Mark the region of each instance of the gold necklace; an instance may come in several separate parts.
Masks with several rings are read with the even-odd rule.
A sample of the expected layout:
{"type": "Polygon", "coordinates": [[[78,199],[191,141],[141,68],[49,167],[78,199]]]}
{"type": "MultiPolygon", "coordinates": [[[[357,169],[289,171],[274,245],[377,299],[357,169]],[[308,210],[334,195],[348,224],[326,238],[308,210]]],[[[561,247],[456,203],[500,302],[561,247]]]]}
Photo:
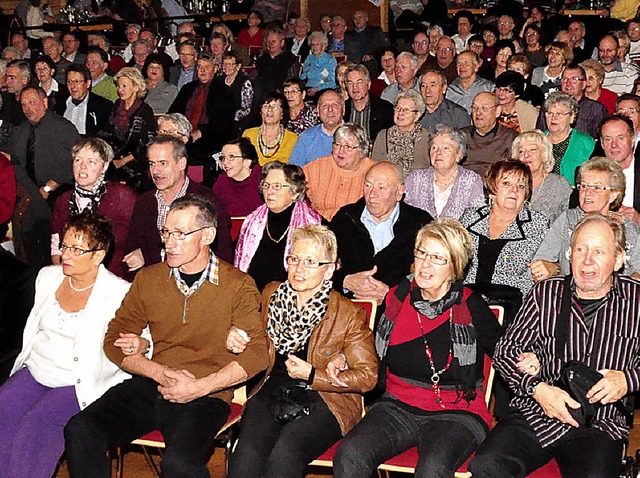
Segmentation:
{"type": "Polygon", "coordinates": [[[290,228],[290,225],[286,228],[283,234],[277,240],[272,237],[269,230],[268,221],[268,216],[266,222],[266,226],[265,228],[268,236],[271,240],[272,241],[277,244],[281,242],[284,238],[288,232],[290,228]]]}
{"type": "Polygon", "coordinates": [[[264,132],[262,126],[259,127],[258,136],[258,145],[261,153],[265,158],[269,158],[274,156],[278,151],[282,141],[284,137],[284,129],[281,124],[279,128],[279,133],[277,138],[274,143],[268,144],[265,139],[263,139],[264,132]],[[272,149],[274,153],[268,154],[272,149]]]}
{"type": "Polygon", "coordinates": [[[458,170],[457,166],[452,176],[448,181],[444,182],[442,182],[437,179],[437,176],[434,171],[434,182],[439,185],[443,186],[446,189],[455,179],[457,175],[458,170]]]}

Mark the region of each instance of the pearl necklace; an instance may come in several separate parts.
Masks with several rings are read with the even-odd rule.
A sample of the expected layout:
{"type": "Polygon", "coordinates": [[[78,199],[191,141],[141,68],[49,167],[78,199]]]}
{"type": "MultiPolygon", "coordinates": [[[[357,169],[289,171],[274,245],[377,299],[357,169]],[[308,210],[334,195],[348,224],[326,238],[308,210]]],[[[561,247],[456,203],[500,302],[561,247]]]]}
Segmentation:
{"type": "Polygon", "coordinates": [[[457,175],[458,169],[457,167],[452,176],[448,181],[444,182],[440,182],[437,178],[436,174],[434,172],[434,181],[437,185],[441,185],[442,186],[446,189],[450,185],[452,184],[456,177],[457,175]]]}
{"type": "Polygon", "coordinates": [[[88,290],[92,288],[95,284],[95,282],[88,286],[83,288],[77,288],[73,285],[71,277],[69,275],[68,279],[68,283],[71,289],[76,292],[83,292],[88,290]]]}

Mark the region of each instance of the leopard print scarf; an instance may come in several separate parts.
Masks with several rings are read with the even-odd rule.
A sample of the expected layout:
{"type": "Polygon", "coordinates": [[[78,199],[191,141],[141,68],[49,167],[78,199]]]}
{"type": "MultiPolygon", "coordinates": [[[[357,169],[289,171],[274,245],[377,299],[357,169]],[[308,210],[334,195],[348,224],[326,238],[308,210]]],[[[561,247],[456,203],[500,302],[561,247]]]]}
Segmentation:
{"type": "Polygon", "coordinates": [[[305,346],[314,329],[324,316],[328,308],[329,296],[333,282],[325,279],[320,290],[306,303],[302,309],[298,309],[296,293],[287,281],[281,284],[270,298],[267,312],[268,318],[267,332],[278,353],[284,355],[295,352],[305,346]]]}

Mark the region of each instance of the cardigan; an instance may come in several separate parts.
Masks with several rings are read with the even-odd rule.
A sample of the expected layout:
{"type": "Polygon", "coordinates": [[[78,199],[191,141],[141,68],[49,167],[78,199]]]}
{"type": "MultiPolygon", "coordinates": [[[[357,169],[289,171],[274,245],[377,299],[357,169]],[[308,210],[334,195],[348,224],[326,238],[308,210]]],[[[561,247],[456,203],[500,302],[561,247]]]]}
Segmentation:
{"type": "Polygon", "coordinates": [[[484,206],[476,209],[470,208],[466,210],[460,219],[460,221],[470,234],[474,243],[474,253],[464,282],[468,284],[477,282],[511,286],[520,289],[524,296],[533,285],[533,278],[528,266],[539,247],[549,227],[548,220],[544,215],[538,212],[529,210],[526,206],[523,206],[517,217],[507,228],[498,239],[506,241],[499,255],[492,278],[477,278],[478,262],[478,249],[481,236],[487,238],[489,237],[489,220],[490,206],[484,206]]]}
{"type": "Polygon", "coordinates": [[[269,162],[278,161],[287,164],[293,148],[298,139],[298,135],[288,130],[284,129],[284,136],[279,148],[277,150],[272,156],[266,157],[263,154],[258,144],[259,127],[256,127],[245,130],[242,136],[248,138],[254,146],[258,154],[259,164],[263,166],[269,162]]]}
{"type": "MultiPolygon", "coordinates": [[[[73,372],[78,378],[74,386],[79,406],[82,411],[110,388],[131,376],[108,360],[102,350],[101,344],[109,323],[129,288],[129,283],[115,276],[100,265],[96,281],[78,324],[78,328],[74,343],[74,352],[73,372]]],[[[36,291],[34,304],[24,329],[22,349],[16,360],[12,371],[12,375],[24,367],[30,355],[40,322],[46,308],[50,305],[61,282],[66,279],[61,264],[43,268],[38,275],[36,282],[36,291]]],[[[142,328],[137,333],[142,334],[142,328]]]]}
{"type": "MultiPolygon", "coordinates": [[[[560,172],[569,182],[571,186],[575,186],[575,170],[590,157],[595,145],[595,140],[590,136],[574,129],[572,131],[567,150],[561,160],[560,167],[560,172]]],[[[545,130],[545,133],[548,137],[548,130],[545,130]]]]}

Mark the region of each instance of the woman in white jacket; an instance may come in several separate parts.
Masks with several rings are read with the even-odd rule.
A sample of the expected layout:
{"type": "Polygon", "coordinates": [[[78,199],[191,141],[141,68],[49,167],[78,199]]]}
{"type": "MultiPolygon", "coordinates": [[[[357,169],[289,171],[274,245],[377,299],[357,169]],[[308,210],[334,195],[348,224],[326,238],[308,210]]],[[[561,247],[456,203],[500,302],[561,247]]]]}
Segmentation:
{"type": "MultiPolygon", "coordinates": [[[[0,477],[48,477],[53,475],[58,460],[64,449],[63,428],[70,418],[98,398],[110,387],[130,377],[106,358],[103,352],[104,333],[131,284],[108,272],[102,263],[113,241],[113,230],[107,219],[100,215],[81,214],[72,218],[65,228],[60,248],[62,252],[61,264],[41,269],[37,279],[34,305],[26,324],[21,352],[16,360],[11,377],[0,389],[0,477]]],[[[132,336],[119,339],[126,353],[136,353],[149,347],[148,340],[132,336]]]]}

